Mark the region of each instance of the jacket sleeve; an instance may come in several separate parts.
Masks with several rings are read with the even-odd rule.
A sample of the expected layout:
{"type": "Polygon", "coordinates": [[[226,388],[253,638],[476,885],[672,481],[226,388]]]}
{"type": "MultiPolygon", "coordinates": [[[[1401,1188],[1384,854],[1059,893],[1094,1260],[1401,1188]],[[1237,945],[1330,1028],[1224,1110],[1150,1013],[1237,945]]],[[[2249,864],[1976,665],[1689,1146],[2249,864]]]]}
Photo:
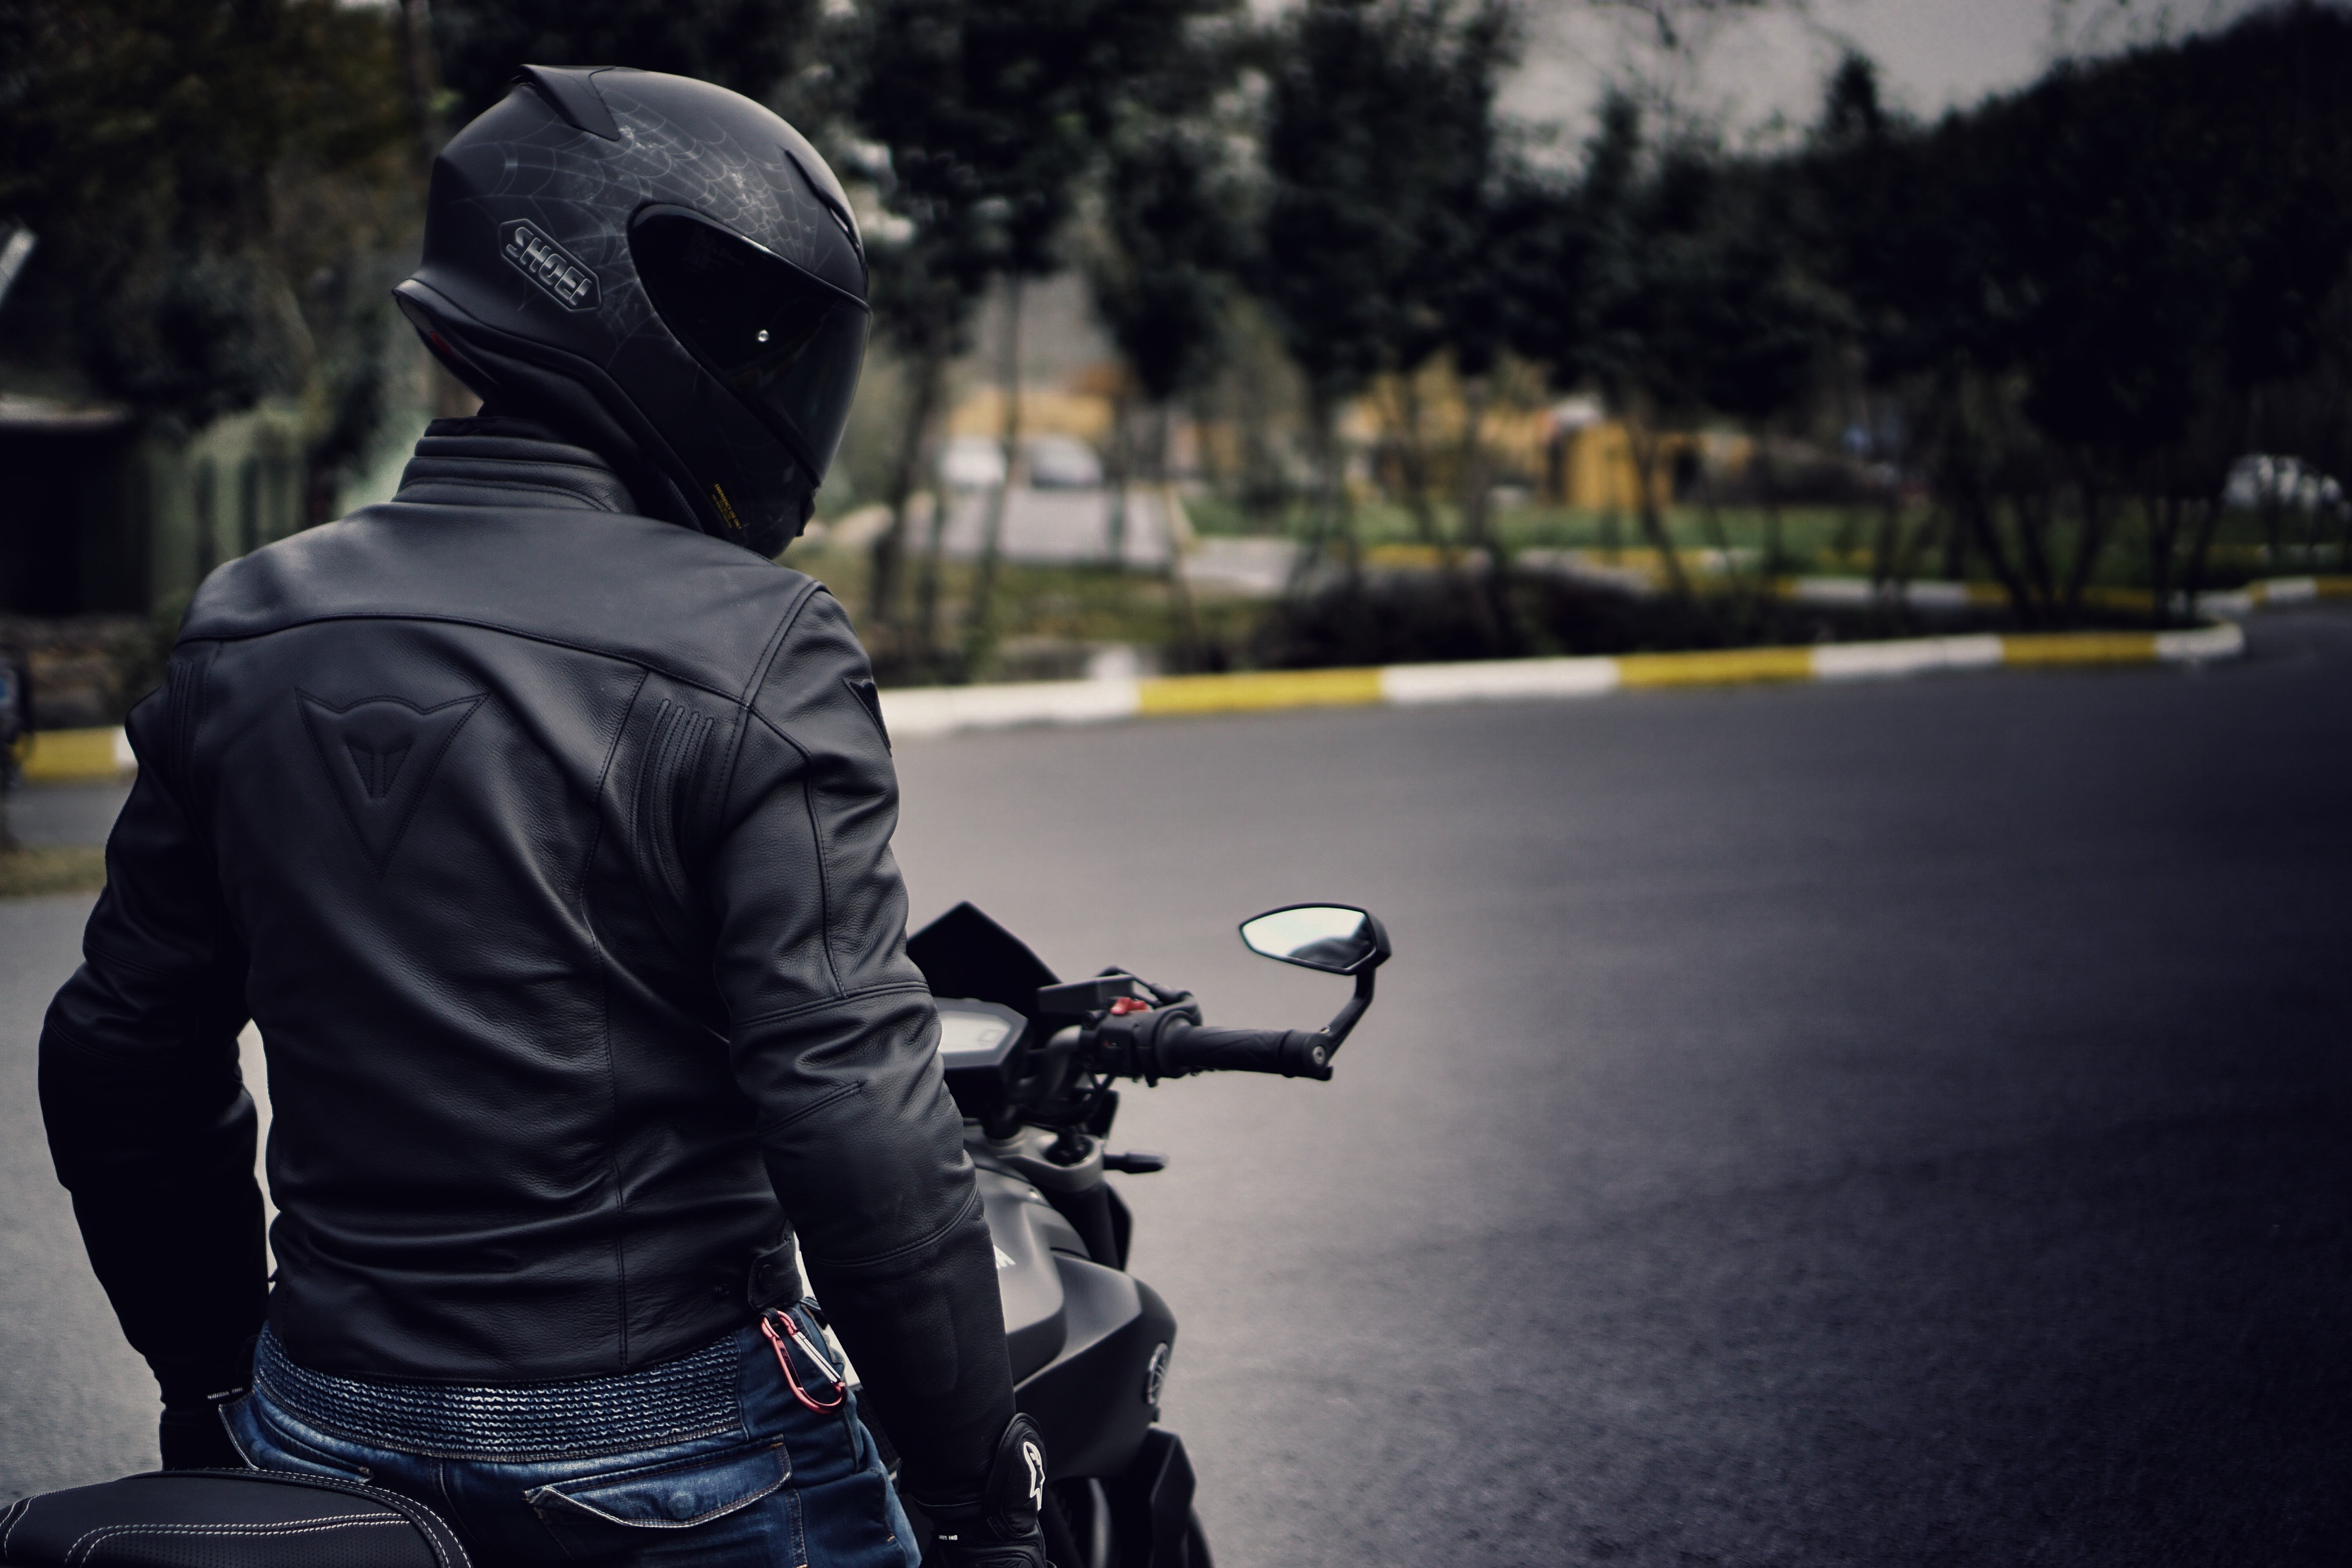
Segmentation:
{"type": "Polygon", "coordinates": [[[993,1253],[957,1113],[936,1060],[937,1018],[921,975],[904,952],[905,895],[889,847],[897,810],[897,785],[865,658],[838,604],[819,589],[801,605],[759,689],[734,760],[709,873],[719,982],[728,1007],[734,1076],[755,1104],[765,1161],[829,1320],[858,1365],[868,1399],[901,1454],[911,1489],[932,1498],[977,1492],[1013,1405],[993,1253]]]}
{"type": "Polygon", "coordinates": [[[87,1251],[131,1343],[149,1360],[167,1404],[186,1404],[249,1381],[247,1342],[262,1323],[267,1290],[261,1194],[254,1175],[257,1115],[237,1068],[237,1036],[245,1022],[246,953],[231,932],[212,858],[174,773],[177,720],[194,706],[185,699],[202,677],[194,656],[175,655],[166,689],[138,706],[128,726],[141,772],[106,847],[108,881],[86,929],[83,963],[52,1001],[39,1044],[39,1093],[53,1163],[71,1195],[87,1251]]]}

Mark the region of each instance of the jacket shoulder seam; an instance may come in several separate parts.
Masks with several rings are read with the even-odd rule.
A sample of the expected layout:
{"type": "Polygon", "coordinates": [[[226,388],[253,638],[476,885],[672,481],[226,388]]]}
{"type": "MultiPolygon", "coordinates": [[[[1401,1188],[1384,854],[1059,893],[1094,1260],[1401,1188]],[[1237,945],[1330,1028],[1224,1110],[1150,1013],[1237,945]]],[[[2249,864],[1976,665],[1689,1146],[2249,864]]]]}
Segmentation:
{"type": "Polygon", "coordinates": [[[804,578],[790,603],[786,605],[760,658],[755,663],[739,700],[748,706],[754,701],[792,629],[801,615],[823,589],[814,578],[804,578]]]}
{"type": "MultiPolygon", "coordinates": [[[[818,586],[814,579],[805,579],[779,616],[741,690],[730,700],[740,711],[757,713],[756,697],[794,624],[818,586]]],[[[740,725],[730,741],[726,760],[719,771],[717,802],[723,816],[735,785],[745,730],[740,725]]],[[[768,727],[782,737],[782,731],[771,723],[768,727]]]]}
{"type": "MultiPolygon", "coordinates": [[[[814,578],[804,578],[756,663],[751,679],[737,704],[742,711],[756,717],[798,755],[803,763],[803,799],[814,847],[819,906],[818,931],[820,946],[836,1000],[845,995],[832,939],[831,894],[824,827],[804,770],[811,754],[782,727],[759,711],[757,697],[803,613],[824,589],[814,578]]],[[[735,761],[740,757],[742,731],[739,730],[721,799],[732,793],[735,761]]]]}
{"type": "Polygon", "coordinates": [[[249,641],[305,626],[352,621],[417,622],[464,626],[570,650],[656,673],[735,706],[743,706],[737,698],[701,676],[672,667],[657,658],[469,616],[420,612],[374,610],[307,615],[247,632],[211,630],[183,634],[175,647],[198,642],[223,643],[249,641]]]}

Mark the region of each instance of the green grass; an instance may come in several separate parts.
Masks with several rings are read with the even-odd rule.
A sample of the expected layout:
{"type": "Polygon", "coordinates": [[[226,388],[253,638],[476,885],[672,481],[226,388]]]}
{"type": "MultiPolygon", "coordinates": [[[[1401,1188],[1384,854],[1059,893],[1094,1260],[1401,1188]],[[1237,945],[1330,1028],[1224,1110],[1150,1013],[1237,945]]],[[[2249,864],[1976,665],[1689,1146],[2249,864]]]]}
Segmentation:
{"type": "MultiPolygon", "coordinates": [[[[1158,651],[1169,671],[1184,668],[1189,647],[1179,606],[1160,574],[1091,564],[1044,564],[1001,563],[989,647],[977,667],[958,672],[951,661],[932,674],[977,681],[1058,678],[1080,673],[1089,645],[1125,644],[1158,651]]],[[[1884,516],[1874,508],[1790,507],[1780,516],[1783,572],[1790,575],[1868,575],[1884,516]]],[[[1509,548],[1621,549],[1649,556],[1635,519],[1584,510],[1530,505],[1498,510],[1494,521],[1509,548]]],[[[815,544],[794,545],[786,563],[826,583],[860,626],[886,679],[914,679],[868,625],[868,553],[815,544]]],[[[1268,603],[1210,596],[1195,603],[1202,646],[1217,667],[1245,668],[1259,655],[1257,632],[1273,607],[1268,603]]],[[[2314,570],[2297,560],[2272,565],[2263,557],[2259,519],[2233,514],[2217,537],[2203,584],[2213,591],[2240,585],[2252,578],[2314,570]]],[[[1195,528],[1204,535],[1304,533],[1307,517],[1301,507],[1268,517],[1212,497],[1187,502],[1195,528]]],[[[1898,575],[1939,578],[1946,560],[1940,518],[1923,503],[1897,516],[1898,575]]],[[[2098,589],[2145,589],[2150,582],[2143,521],[2127,512],[2089,580],[2098,589]]],[[[965,646],[965,616],[976,570],[969,561],[942,563],[938,622],[940,647],[951,653],[965,646]]],[[[1366,549],[1418,542],[1420,534],[1408,510],[1376,500],[1357,505],[1358,537],[1366,549]]],[[[1716,517],[1721,539],[1736,549],[1761,550],[1769,526],[1761,508],[1727,506],[1716,517]]],[[[1664,521],[1679,549],[1700,551],[1717,539],[1698,510],[1676,507],[1664,521]]],[[[1969,552],[1968,577],[1983,584],[1996,580],[1980,552],[1969,552]]],[[[2063,578],[2073,555],[2072,535],[2061,530],[2053,571],[2063,578]]],[[[920,563],[909,561],[902,613],[913,615],[920,563]]],[[[1439,520],[1447,535],[1457,532],[1450,512],[1439,520]]],[[[2087,605],[2094,620],[2115,606],[2087,605]]],[[[1693,573],[1703,592],[1711,589],[1706,576],[1693,573]]],[[[2345,570],[2324,559],[2317,570],[2345,570]]]]}
{"type": "MultiPolygon", "coordinates": [[[[1633,514],[1544,505],[1497,508],[1490,519],[1508,548],[1636,548],[1646,543],[1633,514]]],[[[1834,556],[1841,547],[1866,555],[1877,514],[1825,507],[1790,507],[1782,510],[1783,549],[1806,570],[1834,556]]],[[[1208,535],[1248,534],[1305,536],[1311,519],[1303,502],[1274,512],[1253,512],[1217,498],[1198,498],[1185,503],[1197,532],[1208,535]]],[[[1354,515],[1359,540],[1366,546],[1421,541],[1421,530],[1410,510],[1380,499],[1358,501],[1354,515]]],[[[1761,508],[1726,507],[1717,514],[1727,541],[1733,548],[1761,548],[1767,533],[1767,518],[1761,508]]],[[[1713,543],[1701,509],[1678,506],[1668,510],[1665,525],[1678,547],[1696,550],[1713,543]]],[[[1458,510],[1449,506],[1437,509],[1434,519],[1443,538],[1460,537],[1458,510]]]]}
{"type": "MultiPolygon", "coordinates": [[[[1789,506],[1780,513],[1784,570],[1791,575],[1867,575],[1877,567],[1876,549],[1885,517],[1876,507],[1789,506]]],[[[2347,571],[2340,529],[2322,531],[2320,555],[2309,561],[2298,553],[2305,541],[2297,523],[2289,521],[2282,558],[2274,563],[2264,555],[2265,532],[2254,513],[2234,511],[2224,518],[2206,563],[2206,588],[2232,588],[2262,576],[2347,571]]],[[[1634,514],[1545,505],[1528,505],[1497,510],[1492,521],[1508,549],[1642,550],[1649,544],[1634,514]]],[[[1727,505],[1717,510],[1714,530],[1699,507],[1669,507],[1663,521],[1677,550],[1698,551],[1721,542],[1735,549],[1762,550],[1770,528],[1762,507],[1727,505]]],[[[1303,502],[1272,512],[1253,512],[1214,497],[1187,500],[1195,529],[1202,534],[1307,535],[1310,519],[1303,502]]],[[[1946,559],[1943,521],[1932,506],[1920,501],[1904,506],[1895,519],[1897,574],[1926,578],[1941,577],[1946,559]]],[[[2095,564],[2090,582],[2111,587],[2147,587],[2151,580],[2145,519],[2127,506],[2095,564]]],[[[1421,532],[1408,510],[1381,500],[1363,500],[1354,508],[1358,538],[1365,548],[1419,541],[1421,532]]],[[[2057,531],[2055,571],[2063,577],[2074,552],[2074,531],[2063,525],[2057,531]]],[[[1969,580],[1991,583],[1997,576],[1980,552],[1970,547],[1965,574],[1969,580]]],[[[1435,519],[1443,538],[1459,538],[1458,510],[1440,507],[1435,519]]]]}
{"type": "MultiPolygon", "coordinates": [[[[1173,651],[1183,637],[1181,615],[1160,574],[1100,565],[1004,563],[999,564],[992,616],[992,653],[968,678],[977,680],[1037,678],[1073,672],[1053,667],[1056,645],[1066,645],[1066,658],[1078,658],[1085,645],[1123,643],[1173,651]]],[[[862,637],[874,643],[869,626],[870,559],[863,550],[842,550],[796,545],[785,557],[786,563],[822,581],[847,608],[862,637]]],[[[938,622],[940,640],[948,648],[961,647],[975,572],[973,563],[951,560],[941,563],[938,622]]],[[[1264,609],[1262,605],[1211,599],[1195,606],[1203,638],[1223,645],[1244,640],[1264,609]]],[[[915,614],[919,565],[910,562],[901,603],[903,617],[915,614]]],[[[877,664],[887,665],[887,650],[877,647],[877,664]]]]}

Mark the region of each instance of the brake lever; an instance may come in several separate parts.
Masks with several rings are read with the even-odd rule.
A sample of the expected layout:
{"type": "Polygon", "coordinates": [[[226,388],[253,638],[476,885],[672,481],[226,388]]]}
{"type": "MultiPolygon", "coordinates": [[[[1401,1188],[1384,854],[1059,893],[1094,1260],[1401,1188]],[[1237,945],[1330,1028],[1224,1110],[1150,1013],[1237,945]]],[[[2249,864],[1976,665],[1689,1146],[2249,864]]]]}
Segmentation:
{"type": "MultiPolygon", "coordinates": [[[[1150,994],[1150,998],[1155,1006],[1160,1008],[1192,1005],[1197,1014],[1197,1005],[1194,994],[1186,990],[1160,987],[1150,982],[1139,980],[1139,984],[1150,994]]],[[[1197,1016],[1193,1021],[1199,1022],[1197,1016]]]]}
{"type": "Polygon", "coordinates": [[[1108,1009],[1121,998],[1151,999],[1142,994],[1155,990],[1130,973],[1113,969],[1087,979],[1042,987],[1036,993],[1035,1006],[1039,1016],[1069,1019],[1088,1018],[1108,1009]]]}

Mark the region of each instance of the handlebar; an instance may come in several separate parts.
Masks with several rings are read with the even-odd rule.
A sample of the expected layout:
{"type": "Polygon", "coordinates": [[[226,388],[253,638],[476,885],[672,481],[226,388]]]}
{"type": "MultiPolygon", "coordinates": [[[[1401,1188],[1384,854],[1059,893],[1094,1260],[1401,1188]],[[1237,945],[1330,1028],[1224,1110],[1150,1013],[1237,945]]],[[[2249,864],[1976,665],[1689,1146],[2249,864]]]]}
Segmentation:
{"type": "Polygon", "coordinates": [[[1188,998],[1163,1009],[1103,1016],[1091,1029],[1084,1049],[1097,1070],[1151,1081],[1204,1071],[1248,1071],[1328,1081],[1332,1077],[1331,1056],[1337,1046],[1329,1033],[1202,1026],[1188,998]]]}
{"type": "Polygon", "coordinates": [[[1186,1025],[1172,1019],[1158,1037],[1159,1068],[1165,1076],[1180,1076],[1195,1071],[1251,1071],[1323,1080],[1331,1079],[1330,1037],[1319,1032],[1240,1029],[1186,1025]]]}

